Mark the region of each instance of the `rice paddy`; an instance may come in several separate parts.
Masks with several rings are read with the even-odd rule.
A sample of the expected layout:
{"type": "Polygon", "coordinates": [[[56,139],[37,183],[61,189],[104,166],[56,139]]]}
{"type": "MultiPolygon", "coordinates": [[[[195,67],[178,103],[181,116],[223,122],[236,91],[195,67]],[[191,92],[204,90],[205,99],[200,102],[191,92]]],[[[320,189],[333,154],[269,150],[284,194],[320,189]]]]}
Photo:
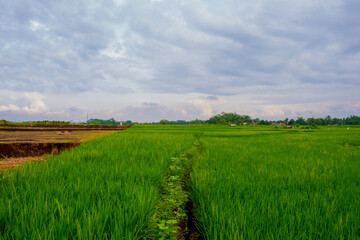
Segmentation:
{"type": "Polygon", "coordinates": [[[221,130],[203,134],[204,150],[200,162],[194,167],[190,184],[193,200],[196,204],[196,212],[202,232],[206,239],[356,239],[360,237],[360,147],[354,147],[349,143],[359,143],[359,128],[349,132],[342,128],[332,130],[324,128],[317,131],[306,132],[282,131],[265,131],[257,132],[249,130],[229,131],[225,132],[221,130]]]}
{"type": "Polygon", "coordinates": [[[352,126],[349,130],[345,127],[324,127],[314,130],[290,129],[256,126],[236,127],[204,125],[200,126],[150,126],[142,125],[82,144],[77,148],[50,159],[45,163],[28,164],[15,170],[0,172],[0,239],[161,239],[178,239],[188,235],[170,231],[188,231],[187,227],[180,227],[180,223],[167,217],[172,214],[163,214],[175,227],[160,224],[161,211],[173,211],[173,215],[184,214],[184,210],[162,207],[164,201],[181,201],[167,197],[166,192],[175,193],[163,187],[168,184],[173,189],[181,189],[183,195],[192,202],[193,223],[198,229],[198,234],[190,235],[194,238],[211,239],[360,239],[360,129],[352,126]],[[202,152],[196,158],[188,157],[185,163],[178,163],[193,146],[202,146],[202,152]],[[171,181],[175,176],[183,176],[180,181],[171,181]],[[177,169],[172,176],[171,169],[177,169]]]}

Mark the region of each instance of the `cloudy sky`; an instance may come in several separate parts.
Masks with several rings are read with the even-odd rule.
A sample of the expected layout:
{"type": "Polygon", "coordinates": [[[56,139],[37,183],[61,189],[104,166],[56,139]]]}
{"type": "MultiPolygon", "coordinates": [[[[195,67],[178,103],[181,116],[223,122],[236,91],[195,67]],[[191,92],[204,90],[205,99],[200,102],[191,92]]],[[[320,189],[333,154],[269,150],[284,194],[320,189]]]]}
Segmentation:
{"type": "Polygon", "coordinates": [[[141,121],[208,119],[211,115],[223,112],[234,112],[268,120],[302,117],[344,117],[360,114],[360,0],[241,0],[85,0],[60,0],[56,1],[40,0],[0,0],[0,118],[14,121],[37,120],[64,120],[85,121],[87,112],[90,118],[96,118],[141,121]]]}

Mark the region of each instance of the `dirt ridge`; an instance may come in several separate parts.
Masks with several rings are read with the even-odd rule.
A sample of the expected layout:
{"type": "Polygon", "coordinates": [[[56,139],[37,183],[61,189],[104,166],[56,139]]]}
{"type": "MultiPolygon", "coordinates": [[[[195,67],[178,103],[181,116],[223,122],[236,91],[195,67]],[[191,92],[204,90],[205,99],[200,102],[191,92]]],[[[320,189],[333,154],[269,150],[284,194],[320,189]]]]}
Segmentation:
{"type": "Polygon", "coordinates": [[[80,145],[80,143],[73,143],[75,142],[69,143],[34,143],[28,142],[26,143],[0,143],[0,159],[3,158],[26,157],[33,156],[37,156],[45,154],[49,154],[53,153],[56,154],[60,152],[61,151],[70,149],[76,147],[80,145]]]}

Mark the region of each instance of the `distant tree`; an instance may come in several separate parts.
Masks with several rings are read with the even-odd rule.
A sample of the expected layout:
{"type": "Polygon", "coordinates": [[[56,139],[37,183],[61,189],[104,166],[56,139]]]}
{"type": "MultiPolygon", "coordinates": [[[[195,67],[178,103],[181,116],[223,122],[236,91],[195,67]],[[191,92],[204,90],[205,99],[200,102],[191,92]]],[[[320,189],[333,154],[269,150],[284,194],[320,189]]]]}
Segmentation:
{"type": "Polygon", "coordinates": [[[331,118],[329,115],[325,117],[324,122],[326,125],[331,124],[331,118]]]}
{"type": "Polygon", "coordinates": [[[184,120],[177,120],[176,123],[178,125],[185,125],[188,123],[184,120]]]}
{"type": "Polygon", "coordinates": [[[251,121],[251,117],[247,115],[239,115],[235,113],[228,113],[222,112],[222,113],[211,117],[207,122],[209,123],[216,124],[236,124],[240,125],[245,122],[250,123],[251,121]]]}
{"type": "Polygon", "coordinates": [[[113,118],[111,118],[107,120],[99,119],[90,119],[86,122],[87,124],[102,125],[117,125],[121,123],[119,122],[118,122],[113,118]]]}
{"type": "Polygon", "coordinates": [[[336,125],[341,125],[342,120],[337,118],[332,118],[331,120],[331,124],[336,125]]]}
{"type": "Polygon", "coordinates": [[[243,122],[250,123],[251,121],[251,117],[247,115],[243,115],[242,118],[243,118],[243,122]]]}
{"type": "Polygon", "coordinates": [[[219,124],[222,124],[225,125],[229,123],[223,118],[221,118],[219,122],[219,124]]]}
{"type": "Polygon", "coordinates": [[[160,120],[160,124],[165,125],[169,124],[169,121],[164,119],[162,120],[160,120]]]}
{"type": "Polygon", "coordinates": [[[310,125],[314,123],[315,125],[314,120],[314,118],[307,118],[306,122],[307,122],[308,125],[310,125]]]}
{"type": "Polygon", "coordinates": [[[314,123],[317,125],[325,125],[324,119],[320,118],[316,118],[315,120],[314,118],[314,123]]]}
{"type": "Polygon", "coordinates": [[[259,124],[262,125],[269,125],[269,121],[265,120],[260,120],[259,124]]]}
{"type": "Polygon", "coordinates": [[[219,113],[218,115],[212,116],[207,122],[211,124],[216,124],[220,123],[221,116],[219,113]]]}
{"type": "Polygon", "coordinates": [[[206,123],[206,121],[197,119],[187,122],[190,124],[194,124],[199,125],[197,124],[202,124],[206,123]]]}
{"type": "Polygon", "coordinates": [[[353,125],[359,125],[360,123],[360,118],[359,116],[355,116],[351,115],[351,116],[347,118],[347,123],[353,125]]]}
{"type": "Polygon", "coordinates": [[[0,120],[0,124],[7,125],[9,122],[7,120],[3,119],[4,120],[0,120]]]}
{"type": "Polygon", "coordinates": [[[260,121],[260,119],[258,118],[254,118],[256,119],[252,119],[252,122],[259,123],[260,121]]]}
{"type": "Polygon", "coordinates": [[[128,121],[123,122],[123,125],[130,125],[135,124],[130,120],[126,120],[128,121]]]}
{"type": "Polygon", "coordinates": [[[306,125],[306,122],[304,118],[300,117],[299,116],[295,122],[297,124],[302,125],[306,125]]]}

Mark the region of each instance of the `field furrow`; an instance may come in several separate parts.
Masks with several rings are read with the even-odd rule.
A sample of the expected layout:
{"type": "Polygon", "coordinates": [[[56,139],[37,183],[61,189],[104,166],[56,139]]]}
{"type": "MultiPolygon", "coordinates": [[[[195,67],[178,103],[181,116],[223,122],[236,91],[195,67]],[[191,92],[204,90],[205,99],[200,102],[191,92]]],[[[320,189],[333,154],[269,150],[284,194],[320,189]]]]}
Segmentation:
{"type": "Polygon", "coordinates": [[[154,218],[154,224],[157,228],[157,232],[156,239],[196,239],[199,235],[195,225],[194,220],[191,216],[193,209],[188,207],[193,205],[190,203],[189,192],[187,188],[187,183],[194,163],[200,156],[202,149],[202,145],[199,139],[198,135],[192,147],[178,156],[172,158],[172,162],[163,181],[161,193],[161,199],[157,206],[154,218]]]}

